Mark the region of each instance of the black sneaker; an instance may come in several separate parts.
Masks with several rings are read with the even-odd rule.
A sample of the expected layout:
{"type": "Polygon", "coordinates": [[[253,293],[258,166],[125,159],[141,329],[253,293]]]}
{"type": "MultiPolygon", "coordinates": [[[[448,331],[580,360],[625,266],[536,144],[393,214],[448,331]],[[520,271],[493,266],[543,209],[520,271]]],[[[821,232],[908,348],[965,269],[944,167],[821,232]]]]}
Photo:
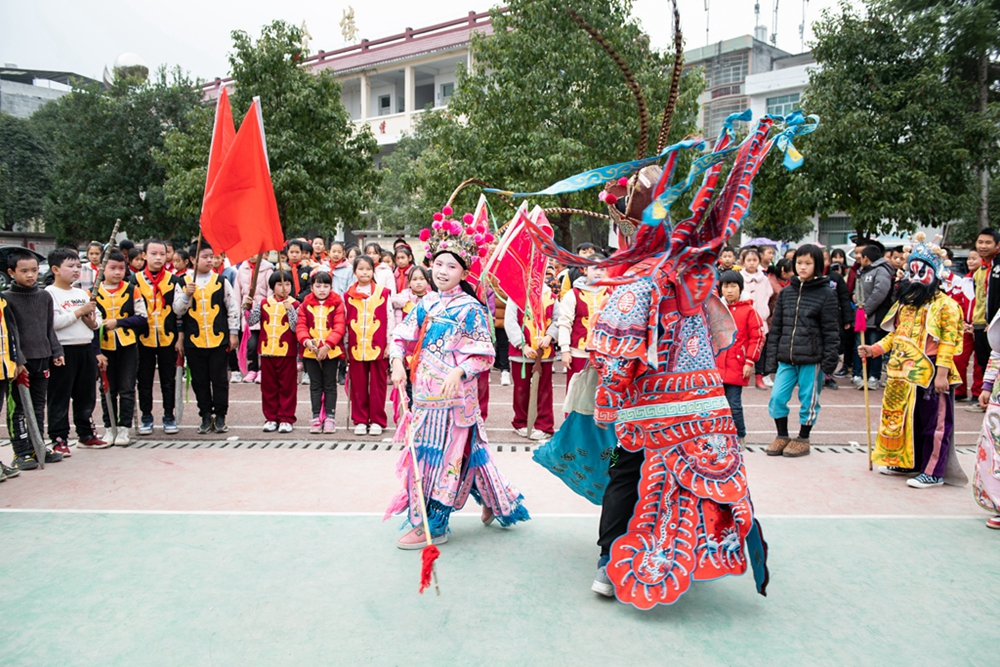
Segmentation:
{"type": "Polygon", "coordinates": [[[835,379],[831,376],[827,376],[824,381],[824,387],[830,389],[834,390],[838,390],[839,386],[835,379]]]}
{"type": "Polygon", "coordinates": [[[38,468],[38,462],[33,452],[28,454],[20,455],[16,455],[12,461],[12,467],[19,471],[33,470],[38,468]]]}
{"type": "Polygon", "coordinates": [[[20,471],[4,464],[0,463],[0,471],[8,478],[18,477],[20,471]]]}
{"type": "Polygon", "coordinates": [[[45,463],[51,463],[60,462],[63,458],[63,454],[57,451],[46,448],[45,463]]]}
{"type": "Polygon", "coordinates": [[[213,430],[218,433],[224,433],[228,432],[229,428],[226,422],[225,416],[216,416],[214,419],[213,430]]]}
{"type": "Polygon", "coordinates": [[[214,431],[214,427],[212,419],[209,415],[202,418],[201,425],[198,427],[197,432],[199,434],[205,434],[210,433],[214,431]]]}

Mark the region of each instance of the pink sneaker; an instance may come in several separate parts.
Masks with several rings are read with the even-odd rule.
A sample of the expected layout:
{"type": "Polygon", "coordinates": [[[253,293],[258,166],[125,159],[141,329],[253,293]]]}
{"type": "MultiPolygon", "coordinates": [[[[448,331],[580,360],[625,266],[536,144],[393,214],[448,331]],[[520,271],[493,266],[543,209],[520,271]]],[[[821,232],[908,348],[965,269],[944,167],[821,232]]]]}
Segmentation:
{"type": "Polygon", "coordinates": [[[252,371],[248,371],[243,377],[243,383],[254,383],[259,373],[252,371]]]}
{"type": "Polygon", "coordinates": [[[313,418],[310,423],[310,428],[309,432],[312,434],[316,434],[323,433],[323,422],[318,418],[313,418]]]}
{"type": "Polygon", "coordinates": [[[263,383],[262,382],[262,374],[258,372],[258,373],[255,374],[254,379],[254,383],[259,384],[263,383]]]}
{"type": "MultiPolygon", "coordinates": [[[[397,540],[397,547],[403,550],[418,550],[423,548],[427,543],[424,532],[423,527],[416,527],[397,540]]],[[[431,539],[434,545],[444,544],[448,541],[448,537],[446,533],[431,539]]]]}
{"type": "Polygon", "coordinates": [[[331,417],[327,417],[323,423],[323,433],[336,433],[336,425],[334,419],[331,417]]]}

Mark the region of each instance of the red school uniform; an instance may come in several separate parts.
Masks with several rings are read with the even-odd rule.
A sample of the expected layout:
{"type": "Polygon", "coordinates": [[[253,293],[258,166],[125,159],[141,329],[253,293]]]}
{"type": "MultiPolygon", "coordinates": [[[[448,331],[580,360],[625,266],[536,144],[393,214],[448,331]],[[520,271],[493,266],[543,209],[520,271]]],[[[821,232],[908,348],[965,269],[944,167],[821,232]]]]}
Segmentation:
{"type": "Polygon", "coordinates": [[[383,428],[387,425],[385,406],[388,375],[388,365],[386,358],[390,320],[393,315],[390,305],[391,291],[373,282],[368,285],[370,294],[360,290],[358,283],[352,284],[345,293],[348,351],[348,380],[351,399],[352,421],[356,424],[376,424],[383,428]]]}
{"type": "Polygon", "coordinates": [[[254,309],[259,311],[260,332],[258,342],[258,352],[260,356],[262,409],[266,420],[281,423],[294,423],[297,401],[297,371],[296,360],[298,345],[295,333],[298,303],[293,297],[280,302],[271,294],[254,309]]]}
{"type": "Polygon", "coordinates": [[[728,305],[736,326],[736,337],[733,344],[716,355],[716,362],[724,384],[742,386],[748,386],[749,378],[743,378],[743,370],[746,363],[755,364],[759,359],[764,347],[763,323],[751,300],[744,300],[728,305]]]}

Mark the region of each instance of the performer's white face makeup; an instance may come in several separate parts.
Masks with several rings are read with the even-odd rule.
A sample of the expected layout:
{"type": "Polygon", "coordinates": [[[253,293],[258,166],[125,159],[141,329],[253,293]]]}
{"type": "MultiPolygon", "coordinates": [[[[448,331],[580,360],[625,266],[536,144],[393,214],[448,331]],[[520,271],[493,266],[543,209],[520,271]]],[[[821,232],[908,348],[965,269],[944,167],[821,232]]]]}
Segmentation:
{"type": "Polygon", "coordinates": [[[435,284],[440,292],[446,291],[452,289],[458,285],[460,281],[468,275],[468,271],[464,269],[457,259],[449,253],[443,253],[435,258],[432,267],[432,274],[435,284]]]}
{"type": "Polygon", "coordinates": [[[906,278],[912,283],[917,283],[928,286],[933,282],[934,276],[934,269],[924,261],[915,259],[909,262],[906,278]]]}

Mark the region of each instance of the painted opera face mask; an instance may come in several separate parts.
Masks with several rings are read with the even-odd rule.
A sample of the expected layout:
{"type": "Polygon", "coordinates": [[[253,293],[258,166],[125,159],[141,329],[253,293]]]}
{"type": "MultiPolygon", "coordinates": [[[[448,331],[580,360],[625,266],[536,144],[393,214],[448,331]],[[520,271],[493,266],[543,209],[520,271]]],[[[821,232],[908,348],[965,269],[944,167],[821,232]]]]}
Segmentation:
{"type": "Polygon", "coordinates": [[[918,259],[913,259],[908,264],[906,275],[906,279],[910,282],[928,286],[932,285],[935,275],[935,269],[928,263],[918,259]]]}

